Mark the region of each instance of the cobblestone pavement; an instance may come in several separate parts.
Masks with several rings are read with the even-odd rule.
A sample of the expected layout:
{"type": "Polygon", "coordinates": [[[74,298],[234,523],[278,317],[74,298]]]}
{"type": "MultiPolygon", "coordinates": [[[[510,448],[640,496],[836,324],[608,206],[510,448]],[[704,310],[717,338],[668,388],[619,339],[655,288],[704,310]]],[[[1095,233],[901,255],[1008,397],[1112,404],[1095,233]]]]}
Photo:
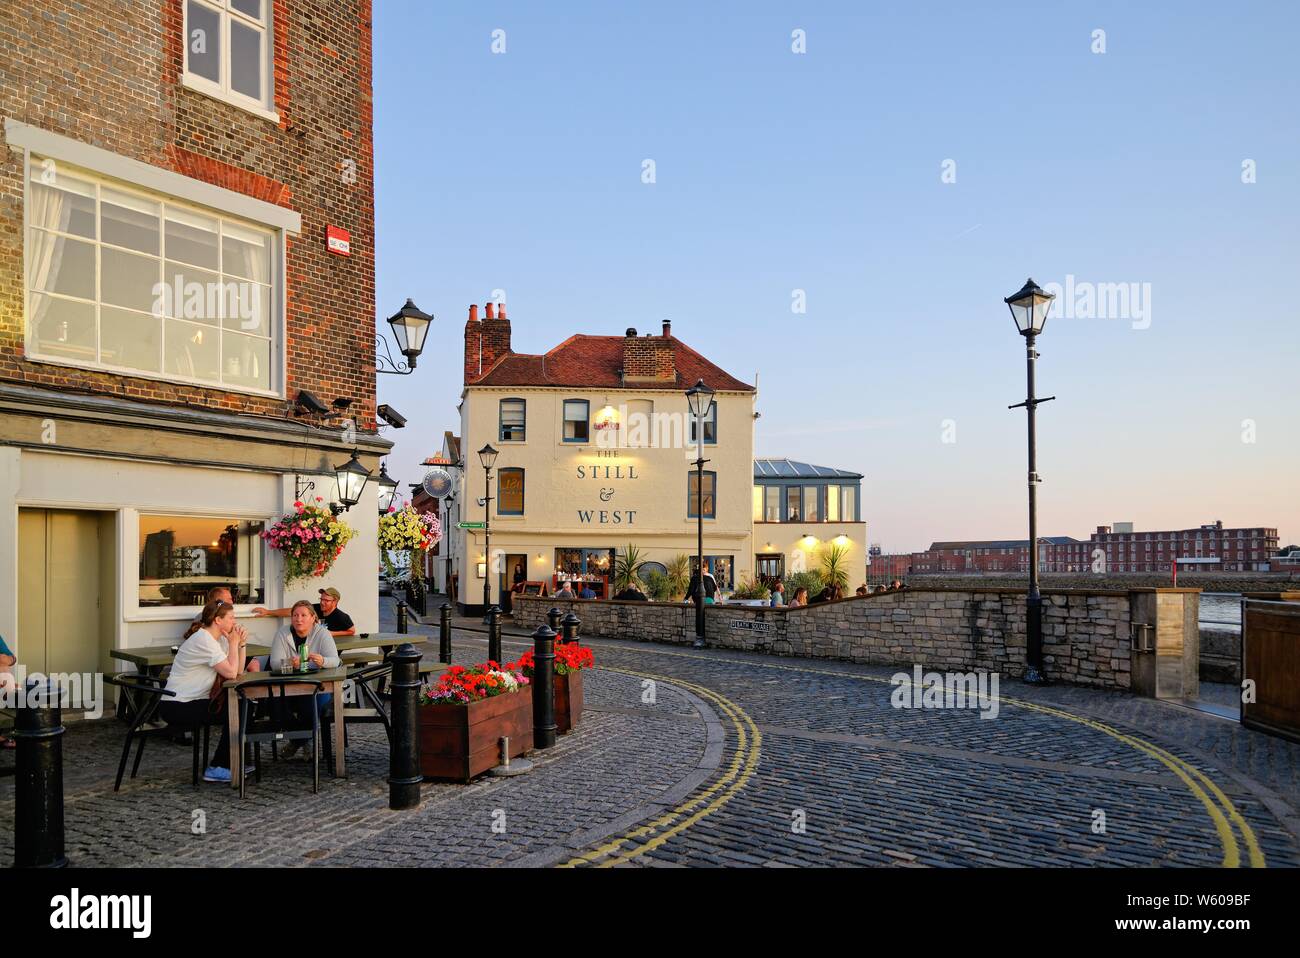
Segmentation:
{"type": "MultiPolygon", "coordinates": [[[[387,810],[387,744],[377,726],[352,731],[347,780],[323,775],[320,795],[312,795],[308,765],[286,760],[269,767],[244,801],[223,786],[189,787],[189,748],[151,742],[139,777],[114,795],[111,782],[123,729],[114,721],[73,725],[66,739],[68,856],[81,865],[562,865],[589,866],[1076,865],[1300,865],[1297,787],[1300,747],[1244,730],[1236,723],[1152,700],[1066,687],[1035,688],[1004,682],[997,718],[982,719],[976,709],[897,709],[890,704],[892,671],[846,664],[593,639],[599,668],[587,674],[584,722],[521,777],[482,779],[468,786],[427,784],[418,810],[387,810]],[[200,811],[203,833],[192,828],[200,811]]],[[[454,660],[465,663],[485,658],[486,638],[470,620],[457,620],[454,660]]],[[[12,830],[12,786],[0,783],[0,827],[12,830]]],[[[507,658],[528,647],[526,636],[506,635],[507,658]]],[[[10,863],[12,846],[0,847],[0,866],[10,863]]]]}

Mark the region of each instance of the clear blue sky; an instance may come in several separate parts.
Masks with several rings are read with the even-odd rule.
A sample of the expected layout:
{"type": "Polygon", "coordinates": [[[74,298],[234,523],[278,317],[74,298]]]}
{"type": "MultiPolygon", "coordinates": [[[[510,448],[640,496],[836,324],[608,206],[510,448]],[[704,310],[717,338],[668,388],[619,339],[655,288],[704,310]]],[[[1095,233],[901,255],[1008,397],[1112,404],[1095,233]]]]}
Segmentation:
{"type": "Polygon", "coordinates": [[[389,466],[395,478],[415,482],[446,428],[456,428],[465,308],[504,288],[517,351],[542,352],[574,332],[615,334],[672,319],[676,335],[760,390],[756,452],[862,471],[869,537],[891,551],[921,549],[934,539],[1025,536],[1024,413],[1005,408],[1024,397],[1024,349],[1001,300],[1024,282],[1150,283],[1150,327],[1123,319],[1053,318],[1040,341],[1039,394],[1059,397],[1040,409],[1041,533],[1085,538],[1096,524],[1133,519],[1138,529],[1181,528],[1220,518],[1230,525],[1277,525],[1284,543],[1300,540],[1300,318],[1293,283],[1300,251],[1300,5],[1292,3],[615,3],[566,0],[563,4],[376,0],[375,33],[378,313],[387,317],[409,296],[438,318],[415,376],[380,378],[380,398],[409,417],[389,466]],[[791,314],[792,290],[806,290],[807,314],[791,314]],[[792,30],[806,30],[807,53],[792,53],[792,30]],[[644,159],[655,160],[657,183],[641,183],[644,159]],[[1257,163],[1257,183],[1241,183],[1245,159],[1257,163]],[[506,53],[492,53],[492,32],[505,30],[506,53]],[[956,182],[941,182],[942,163],[956,161],[956,182]],[[1092,53],[1094,29],[1105,30],[1105,54],[1092,53]],[[1244,420],[1254,421],[1254,443],[1242,442],[1244,420]],[[955,423],[955,442],[943,442],[946,419],[955,423]]]}

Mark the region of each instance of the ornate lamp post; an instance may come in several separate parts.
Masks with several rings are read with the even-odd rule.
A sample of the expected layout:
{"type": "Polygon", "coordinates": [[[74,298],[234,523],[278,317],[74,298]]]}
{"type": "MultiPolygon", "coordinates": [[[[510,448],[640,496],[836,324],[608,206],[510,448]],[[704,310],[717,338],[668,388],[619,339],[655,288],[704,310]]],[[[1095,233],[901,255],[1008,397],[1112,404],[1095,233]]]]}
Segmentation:
{"type": "Polygon", "coordinates": [[[1029,571],[1029,590],[1027,598],[1027,665],[1024,681],[1035,684],[1044,682],[1042,654],[1042,600],[1040,591],[1036,510],[1036,486],[1041,480],[1036,470],[1036,406],[1056,397],[1035,398],[1035,361],[1039,354],[1035,351],[1035,339],[1043,330],[1054,296],[1044,291],[1030,278],[1020,290],[1004,300],[1010,310],[1018,330],[1025,338],[1027,354],[1027,399],[1008,408],[1025,408],[1027,412],[1028,436],[1029,571]]]}
{"type": "Polygon", "coordinates": [[[703,467],[709,460],[703,459],[703,439],[704,421],[714,400],[714,392],[701,379],[685,393],[690,411],[694,418],[697,455],[695,462],[697,485],[696,503],[697,521],[697,569],[695,594],[696,614],[694,648],[703,648],[705,643],[703,526],[703,467]]]}
{"type": "Polygon", "coordinates": [[[485,570],[483,591],[484,613],[484,622],[487,623],[489,611],[492,605],[490,598],[491,564],[492,560],[490,545],[490,504],[493,498],[490,494],[491,471],[500,452],[488,444],[477,452],[485,472],[485,495],[483,501],[485,512],[484,530],[485,534],[485,570]]]}
{"type": "Polygon", "coordinates": [[[376,480],[379,491],[378,498],[378,511],[381,516],[387,514],[392,506],[398,484],[395,480],[390,477],[386,471],[386,461],[381,466],[381,472],[376,480]]]}
{"type": "MultiPolygon", "coordinates": [[[[355,449],[347,462],[334,468],[340,503],[335,514],[346,511],[353,506],[357,505],[370,474],[359,462],[358,454],[355,449]]],[[[337,508],[331,505],[332,512],[337,508]]]]}
{"type": "Polygon", "coordinates": [[[404,306],[387,320],[392,328],[399,352],[406,357],[406,362],[395,361],[391,356],[387,341],[380,336],[376,336],[376,344],[383,347],[384,356],[377,356],[376,373],[408,375],[415,369],[417,359],[422,351],[429,327],[434,317],[424,313],[408,298],[404,306]],[[383,368],[385,362],[389,368],[383,368]]]}

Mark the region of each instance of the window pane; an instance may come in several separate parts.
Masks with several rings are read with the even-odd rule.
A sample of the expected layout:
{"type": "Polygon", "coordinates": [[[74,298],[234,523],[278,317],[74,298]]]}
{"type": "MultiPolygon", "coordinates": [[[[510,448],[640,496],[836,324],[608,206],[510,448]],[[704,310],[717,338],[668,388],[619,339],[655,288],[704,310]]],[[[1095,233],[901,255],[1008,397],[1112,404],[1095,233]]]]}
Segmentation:
{"type": "Polygon", "coordinates": [[[224,223],[222,231],[222,271],[228,275],[264,283],[270,283],[270,236],[234,223],[224,223]]]}
{"type": "Polygon", "coordinates": [[[705,472],[703,476],[703,495],[701,500],[699,492],[700,488],[697,473],[689,473],[688,490],[688,517],[694,518],[701,514],[706,518],[712,518],[715,514],[714,508],[716,475],[711,472],[705,472]]]}
{"type": "Polygon", "coordinates": [[[503,400],[500,405],[500,416],[501,420],[500,441],[523,441],[525,437],[525,405],[523,401],[511,400],[503,400]]]}
{"type": "Polygon", "coordinates": [[[564,401],[564,414],[565,420],[563,438],[569,441],[587,441],[589,437],[588,404],[584,401],[564,401]]]}
{"type": "Polygon", "coordinates": [[[231,0],[231,7],[235,10],[245,14],[252,18],[260,21],[262,16],[261,9],[261,0],[231,0]]]}
{"type": "Polygon", "coordinates": [[[214,270],[218,267],[217,221],[212,218],[173,208],[167,211],[165,256],[169,259],[214,270]]]}
{"type": "Polygon", "coordinates": [[[224,382],[229,384],[266,390],[270,389],[270,341],[265,339],[227,332],[223,334],[223,344],[224,382]]]}
{"type": "Polygon", "coordinates": [[[156,258],[126,252],[106,247],[101,250],[101,285],[100,298],[103,303],[163,315],[164,298],[160,282],[160,261],[156,258]]]}
{"type": "Polygon", "coordinates": [[[763,488],[754,486],[752,499],[753,501],[753,513],[752,517],[754,521],[762,521],[763,517],[763,488]]]}
{"type": "Polygon", "coordinates": [[[263,522],[228,518],[141,515],[139,521],[139,603],[141,607],[182,606],[200,607],[205,603],[207,590],[215,586],[229,586],[236,602],[256,604],[265,600],[264,585],[263,549],[259,536],[263,522]]]}
{"type": "Polygon", "coordinates": [[[194,0],[187,0],[186,46],[187,70],[215,83],[220,83],[220,15],[205,5],[194,0]]]}
{"type": "Polygon", "coordinates": [[[802,513],[801,506],[801,487],[795,486],[791,486],[786,488],[787,506],[787,521],[792,522],[797,522],[801,520],[802,513]]]}
{"type": "Polygon", "coordinates": [[[780,489],[777,487],[766,487],[765,492],[766,496],[765,521],[772,522],[780,522],[780,489]]]}
{"type": "Polygon", "coordinates": [[[93,304],[81,303],[33,293],[30,302],[30,322],[34,335],[36,353],[46,356],[58,356],[85,362],[96,362],[95,308],[93,304]]]}
{"type": "Polygon", "coordinates": [[[520,469],[505,469],[500,471],[499,477],[498,502],[498,513],[503,515],[510,514],[521,515],[524,511],[524,471],[520,469]]]}
{"type": "Polygon", "coordinates": [[[855,522],[857,514],[856,497],[857,489],[851,486],[846,486],[842,488],[842,516],[844,521],[855,522]]]}
{"type": "Polygon", "coordinates": [[[706,416],[704,422],[704,443],[716,443],[717,439],[717,406],[715,401],[706,416]]]}
{"type": "Polygon", "coordinates": [[[839,497],[840,487],[836,486],[828,486],[826,490],[827,494],[826,511],[826,521],[839,521],[841,517],[840,512],[840,504],[839,497]]]}
{"type": "Polygon", "coordinates": [[[108,307],[101,307],[100,363],[152,372],[160,372],[160,352],[161,319],[147,313],[134,312],[108,307]]]}
{"type": "Polygon", "coordinates": [[[93,243],[59,236],[39,230],[30,230],[29,280],[32,290],[58,293],[88,299],[95,298],[95,247],[93,243]]]}
{"type": "Polygon", "coordinates": [[[227,277],[222,285],[222,305],[223,325],[226,329],[239,331],[260,336],[268,336],[271,306],[270,287],[256,283],[227,277]]]}
{"type": "Polygon", "coordinates": [[[167,262],[163,280],[170,288],[168,316],[214,325],[219,321],[222,310],[223,289],[216,274],[192,268],[176,262],[167,262]]]}
{"type": "Polygon", "coordinates": [[[812,486],[808,486],[804,488],[804,494],[803,498],[804,502],[803,517],[804,521],[820,521],[820,515],[818,499],[818,487],[812,486]]]}
{"type": "Polygon", "coordinates": [[[160,252],[160,204],[105,188],[101,195],[102,242],[158,256],[160,252]]]}
{"type": "Polygon", "coordinates": [[[59,172],[59,168],[48,160],[39,161],[32,158],[32,183],[27,218],[30,225],[93,239],[96,235],[94,185],[59,172]]]}
{"type": "Polygon", "coordinates": [[[231,50],[230,85],[233,90],[257,100],[262,101],[261,78],[263,63],[262,44],[264,33],[245,24],[236,19],[232,19],[230,40],[231,50]]]}
{"type": "Polygon", "coordinates": [[[219,350],[218,333],[205,327],[168,319],[165,326],[165,354],[164,373],[191,379],[217,381],[219,374],[219,350]]]}

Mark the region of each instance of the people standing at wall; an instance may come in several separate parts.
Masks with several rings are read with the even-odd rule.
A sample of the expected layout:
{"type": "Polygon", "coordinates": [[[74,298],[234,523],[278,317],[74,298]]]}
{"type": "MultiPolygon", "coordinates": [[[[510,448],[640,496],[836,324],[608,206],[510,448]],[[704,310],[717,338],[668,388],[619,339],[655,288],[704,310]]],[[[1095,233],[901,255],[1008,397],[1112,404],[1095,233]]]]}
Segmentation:
{"type": "Polygon", "coordinates": [[[797,588],[794,596],[789,605],[790,608],[800,607],[804,607],[808,605],[808,592],[807,588],[802,586],[797,588]]]}
{"type": "Polygon", "coordinates": [[[784,606],[785,602],[784,586],[782,581],[778,580],[771,586],[771,594],[769,604],[773,608],[784,606]]]}

